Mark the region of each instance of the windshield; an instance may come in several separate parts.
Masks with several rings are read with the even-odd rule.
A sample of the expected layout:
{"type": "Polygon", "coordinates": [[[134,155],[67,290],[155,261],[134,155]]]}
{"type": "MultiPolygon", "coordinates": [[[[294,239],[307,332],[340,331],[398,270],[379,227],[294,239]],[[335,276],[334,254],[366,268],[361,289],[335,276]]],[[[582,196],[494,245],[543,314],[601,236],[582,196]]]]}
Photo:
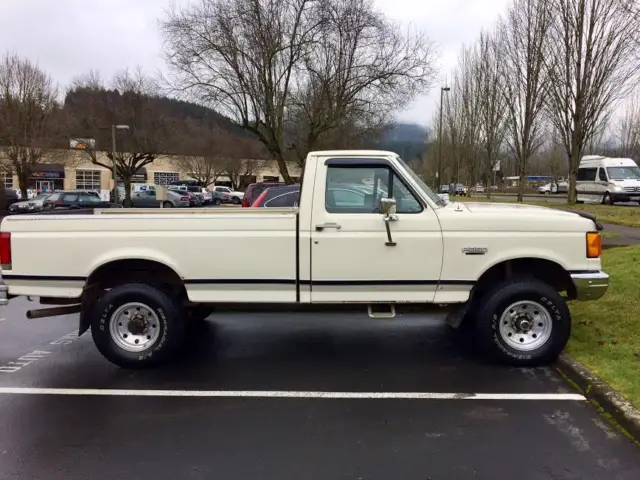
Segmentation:
{"type": "Polygon", "coordinates": [[[47,198],[53,194],[47,193],[41,193],[37,195],[31,200],[43,200],[47,198]]]}
{"type": "Polygon", "coordinates": [[[396,156],[396,160],[403,166],[407,173],[418,185],[423,192],[435,203],[439,206],[444,206],[448,203],[444,199],[432,191],[432,190],[399,156],[396,156]]]}
{"type": "Polygon", "coordinates": [[[614,180],[635,179],[640,180],[640,168],[636,166],[634,167],[610,167],[606,169],[610,180],[614,180]]]}

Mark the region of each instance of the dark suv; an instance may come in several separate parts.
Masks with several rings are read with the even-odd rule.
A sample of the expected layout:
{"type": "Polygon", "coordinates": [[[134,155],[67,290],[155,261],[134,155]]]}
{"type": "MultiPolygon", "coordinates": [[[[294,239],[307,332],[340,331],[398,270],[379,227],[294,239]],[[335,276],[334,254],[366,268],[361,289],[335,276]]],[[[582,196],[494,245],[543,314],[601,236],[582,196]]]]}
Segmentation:
{"type": "Polygon", "coordinates": [[[11,188],[0,187],[0,211],[4,210],[8,210],[11,205],[19,201],[18,195],[16,190],[11,188]]]}
{"type": "Polygon", "coordinates": [[[258,183],[253,183],[247,186],[246,191],[245,189],[242,205],[244,207],[250,207],[263,191],[271,187],[283,186],[287,184],[279,182],[256,182],[258,183]]]}

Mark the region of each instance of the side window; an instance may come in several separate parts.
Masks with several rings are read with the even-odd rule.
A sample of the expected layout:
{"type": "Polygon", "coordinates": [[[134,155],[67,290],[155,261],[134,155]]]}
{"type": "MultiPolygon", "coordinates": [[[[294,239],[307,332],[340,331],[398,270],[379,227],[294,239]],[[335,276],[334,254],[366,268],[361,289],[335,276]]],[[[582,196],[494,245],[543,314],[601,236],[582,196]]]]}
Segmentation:
{"type": "Polygon", "coordinates": [[[598,174],[599,181],[608,182],[608,179],[604,168],[600,168],[598,174]]]}
{"type": "Polygon", "coordinates": [[[74,202],[78,201],[78,195],[76,194],[67,194],[62,197],[62,201],[69,202],[74,202]]]}
{"type": "Polygon", "coordinates": [[[290,192],[279,195],[276,196],[264,203],[264,207],[269,207],[273,208],[282,207],[296,207],[298,204],[299,191],[293,191],[295,192],[290,192]]]}
{"type": "Polygon", "coordinates": [[[596,178],[597,168],[583,168],[578,170],[577,181],[595,181],[596,178]]]}
{"type": "Polygon", "coordinates": [[[387,167],[328,167],[325,191],[325,208],[328,213],[378,213],[380,199],[392,195],[396,200],[397,204],[396,213],[420,213],[423,209],[422,205],[400,179],[387,167]]]}
{"type": "Polygon", "coordinates": [[[421,204],[411,192],[403,183],[400,178],[394,175],[393,182],[392,194],[396,201],[396,209],[397,213],[420,213],[423,209],[421,204]]]}

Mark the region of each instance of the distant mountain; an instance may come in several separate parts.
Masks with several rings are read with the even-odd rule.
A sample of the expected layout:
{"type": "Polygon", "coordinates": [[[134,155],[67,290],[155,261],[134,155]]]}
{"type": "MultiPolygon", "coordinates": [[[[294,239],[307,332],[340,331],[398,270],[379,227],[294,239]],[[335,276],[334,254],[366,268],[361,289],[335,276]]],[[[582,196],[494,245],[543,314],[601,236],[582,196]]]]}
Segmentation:
{"type": "Polygon", "coordinates": [[[411,123],[399,123],[394,125],[382,135],[382,137],[377,143],[376,148],[393,151],[399,155],[405,160],[410,161],[420,157],[424,154],[426,147],[426,142],[430,135],[430,129],[420,125],[411,123]]]}

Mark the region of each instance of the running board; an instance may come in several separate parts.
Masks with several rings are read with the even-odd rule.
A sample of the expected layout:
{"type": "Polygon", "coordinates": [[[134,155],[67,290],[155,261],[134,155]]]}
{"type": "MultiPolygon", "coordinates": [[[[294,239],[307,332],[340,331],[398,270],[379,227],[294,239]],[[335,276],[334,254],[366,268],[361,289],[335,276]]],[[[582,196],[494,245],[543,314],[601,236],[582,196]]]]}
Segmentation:
{"type": "Polygon", "coordinates": [[[395,306],[392,304],[376,304],[375,306],[377,311],[373,312],[373,305],[368,305],[367,311],[370,318],[377,319],[390,319],[396,316],[395,306]]]}

